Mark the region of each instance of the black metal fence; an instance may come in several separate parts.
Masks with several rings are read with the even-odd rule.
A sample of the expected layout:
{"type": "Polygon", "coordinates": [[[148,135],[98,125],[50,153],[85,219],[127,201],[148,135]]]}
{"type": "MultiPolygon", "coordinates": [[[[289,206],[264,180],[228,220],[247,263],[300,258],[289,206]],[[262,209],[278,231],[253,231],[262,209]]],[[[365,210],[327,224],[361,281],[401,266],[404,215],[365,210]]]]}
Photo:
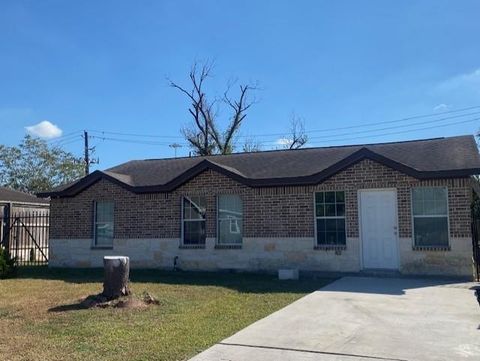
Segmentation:
{"type": "Polygon", "coordinates": [[[472,213],[472,246],[473,250],[474,270],[474,276],[476,281],[480,281],[480,217],[476,216],[472,213]]]}
{"type": "Polygon", "coordinates": [[[19,212],[11,214],[3,220],[3,221],[2,244],[9,252],[12,258],[14,258],[17,266],[32,265],[44,265],[48,264],[49,234],[49,210],[39,210],[28,212],[19,212]]]}

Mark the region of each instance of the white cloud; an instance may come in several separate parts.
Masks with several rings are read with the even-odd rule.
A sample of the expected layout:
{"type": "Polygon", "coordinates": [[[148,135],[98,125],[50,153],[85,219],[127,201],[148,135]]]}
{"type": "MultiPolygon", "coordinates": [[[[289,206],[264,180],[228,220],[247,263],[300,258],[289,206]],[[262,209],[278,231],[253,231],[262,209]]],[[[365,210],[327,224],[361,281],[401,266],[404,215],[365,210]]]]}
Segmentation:
{"type": "Polygon", "coordinates": [[[439,104],[432,109],[435,111],[446,111],[451,108],[450,107],[450,106],[446,104],[442,103],[440,104],[439,104]]]}
{"type": "Polygon", "coordinates": [[[285,138],[280,138],[276,140],[276,144],[279,145],[283,146],[288,145],[290,145],[292,143],[292,139],[287,138],[283,137],[285,138]]]}
{"type": "Polygon", "coordinates": [[[457,76],[451,78],[444,82],[441,86],[445,88],[452,88],[468,86],[473,87],[478,87],[480,84],[480,67],[472,72],[461,74],[457,76]]]}
{"type": "Polygon", "coordinates": [[[480,100],[480,67],[471,69],[471,71],[465,71],[444,79],[433,85],[427,93],[429,97],[428,101],[432,106],[434,112],[451,110],[453,107],[458,108],[465,108],[479,104],[480,100]],[[445,104],[448,108],[444,108],[445,104]]]}
{"type": "Polygon", "coordinates": [[[434,91],[434,95],[440,96],[444,99],[449,99],[449,103],[462,104],[474,104],[480,100],[480,68],[473,71],[452,77],[440,83],[434,91]]]}
{"type": "Polygon", "coordinates": [[[45,120],[35,125],[25,127],[27,133],[33,136],[39,137],[45,139],[51,139],[56,138],[61,136],[63,132],[57,125],[53,124],[47,120],[45,120]]]}

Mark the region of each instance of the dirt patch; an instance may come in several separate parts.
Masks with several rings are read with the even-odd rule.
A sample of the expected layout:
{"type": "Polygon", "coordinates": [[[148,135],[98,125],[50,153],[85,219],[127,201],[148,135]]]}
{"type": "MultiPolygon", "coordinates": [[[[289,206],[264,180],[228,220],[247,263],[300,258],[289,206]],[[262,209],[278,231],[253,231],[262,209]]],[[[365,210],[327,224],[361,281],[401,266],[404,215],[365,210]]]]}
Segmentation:
{"type": "Polygon", "coordinates": [[[129,299],[119,300],[113,307],[119,308],[134,309],[140,309],[148,307],[148,304],[146,303],[142,300],[135,298],[127,298],[129,299]]]}
{"type": "Polygon", "coordinates": [[[133,295],[133,294],[126,296],[117,298],[112,300],[108,300],[103,294],[91,295],[88,296],[80,302],[81,308],[110,308],[133,309],[144,309],[152,305],[158,305],[161,303],[148,293],[145,292],[140,295],[133,295]]]}

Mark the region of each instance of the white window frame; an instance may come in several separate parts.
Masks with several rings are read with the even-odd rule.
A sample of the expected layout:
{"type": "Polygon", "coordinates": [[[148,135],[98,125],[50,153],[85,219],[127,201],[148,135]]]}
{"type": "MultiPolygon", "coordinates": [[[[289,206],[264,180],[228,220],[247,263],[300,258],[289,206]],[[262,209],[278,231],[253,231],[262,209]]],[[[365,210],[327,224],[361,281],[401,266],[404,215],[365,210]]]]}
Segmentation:
{"type": "Polygon", "coordinates": [[[332,248],[336,247],[341,248],[345,248],[347,244],[347,219],[346,217],[347,213],[346,190],[317,190],[319,191],[314,191],[313,196],[313,205],[314,227],[315,236],[314,239],[314,248],[332,248]],[[317,219],[344,219],[345,227],[344,226],[345,232],[345,244],[332,244],[328,243],[318,244],[317,219]],[[344,199],[345,209],[344,216],[325,216],[321,217],[316,215],[316,193],[326,193],[328,192],[344,192],[344,199]]]}
{"type": "MultiPolygon", "coordinates": [[[[216,226],[217,230],[216,245],[219,246],[242,246],[244,237],[243,232],[244,209],[243,205],[244,205],[243,199],[240,195],[236,194],[219,194],[216,198],[216,226]],[[227,218],[221,220],[230,220],[229,226],[232,230],[232,223],[234,224],[241,235],[242,235],[240,243],[228,243],[224,242],[220,243],[220,227],[219,204],[219,200],[221,196],[238,196],[242,203],[242,218],[241,216],[242,223],[242,227],[238,226],[237,218],[230,218],[232,219],[227,218]]],[[[236,232],[230,232],[233,233],[238,233],[236,232]]]]}
{"type": "Polygon", "coordinates": [[[115,202],[112,200],[95,200],[93,203],[93,231],[92,248],[113,248],[114,237],[115,231],[115,202]],[[111,241],[111,245],[98,245],[97,242],[97,225],[101,223],[102,224],[106,224],[111,222],[97,222],[97,207],[98,203],[112,203],[113,205],[113,219],[111,223],[112,223],[112,231],[113,233],[111,241]]]}
{"type": "Polygon", "coordinates": [[[206,217],[206,209],[205,212],[205,218],[203,219],[185,219],[184,216],[184,200],[187,199],[192,203],[191,198],[199,197],[204,198],[206,203],[207,203],[207,198],[203,195],[191,195],[189,196],[185,195],[181,197],[181,245],[187,247],[204,247],[206,244],[206,236],[204,243],[185,243],[184,240],[185,231],[184,233],[185,226],[185,222],[191,222],[195,221],[198,222],[205,222],[205,231],[207,228],[206,217]]]}
{"type": "Polygon", "coordinates": [[[448,187],[444,186],[419,186],[417,187],[412,187],[410,190],[410,198],[411,222],[412,242],[413,248],[450,248],[450,217],[449,212],[450,214],[449,199],[449,191],[448,187]],[[414,215],[413,192],[414,189],[418,189],[423,187],[423,189],[430,188],[441,188],[446,190],[446,203],[447,211],[446,215],[420,215],[416,216],[414,215]],[[442,218],[447,217],[447,245],[420,245],[416,244],[415,235],[415,221],[414,223],[415,218],[442,218]]]}
{"type": "MultiPolygon", "coordinates": [[[[230,217],[232,218],[228,218],[230,222],[229,223],[230,233],[235,234],[241,234],[241,230],[239,225],[238,224],[238,218],[236,218],[230,217]]],[[[243,221],[243,217],[242,215],[242,219],[243,221]]],[[[243,234],[242,237],[243,239],[243,234]]]]}

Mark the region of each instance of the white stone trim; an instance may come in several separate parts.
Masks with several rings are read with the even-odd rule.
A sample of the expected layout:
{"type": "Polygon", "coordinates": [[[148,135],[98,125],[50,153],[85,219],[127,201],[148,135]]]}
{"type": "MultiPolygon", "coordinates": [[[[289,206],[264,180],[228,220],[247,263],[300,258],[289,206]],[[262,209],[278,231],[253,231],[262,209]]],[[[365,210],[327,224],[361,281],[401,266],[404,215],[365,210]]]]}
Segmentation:
{"type": "MultiPolygon", "coordinates": [[[[173,269],[174,259],[178,256],[178,268],[186,270],[209,270],[276,271],[281,268],[297,268],[302,271],[343,272],[357,272],[361,271],[360,260],[360,239],[347,237],[347,248],[343,250],[315,250],[311,247],[315,237],[263,237],[259,238],[245,237],[241,249],[215,249],[216,237],[211,237],[206,240],[205,249],[179,249],[179,238],[159,239],[114,239],[114,248],[109,250],[91,248],[91,239],[50,239],[50,267],[103,267],[103,257],[121,254],[130,257],[131,268],[148,268],[173,269]]],[[[400,272],[404,274],[427,275],[472,276],[471,249],[471,238],[451,238],[451,251],[439,251],[435,252],[413,251],[411,246],[412,238],[399,238],[400,254],[400,272]]]]}

